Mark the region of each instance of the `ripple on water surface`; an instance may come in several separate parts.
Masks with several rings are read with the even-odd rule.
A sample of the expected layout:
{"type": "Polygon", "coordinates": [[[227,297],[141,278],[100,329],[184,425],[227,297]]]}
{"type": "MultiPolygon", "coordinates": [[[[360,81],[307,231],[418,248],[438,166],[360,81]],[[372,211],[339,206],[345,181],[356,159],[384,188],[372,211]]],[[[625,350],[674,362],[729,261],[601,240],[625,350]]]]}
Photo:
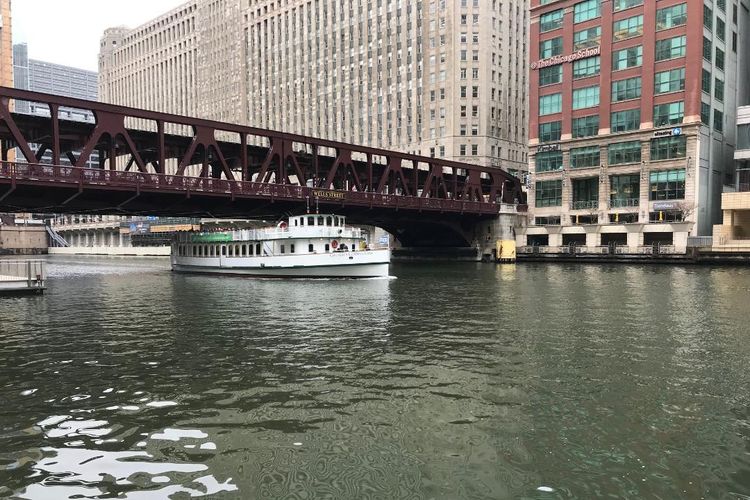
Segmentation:
{"type": "Polygon", "coordinates": [[[50,259],[50,290],[42,297],[2,299],[0,306],[0,496],[27,498],[282,498],[701,498],[750,495],[750,425],[747,333],[743,316],[750,285],[748,270],[589,266],[394,265],[395,280],[273,281],[170,274],[165,260],[50,259]]]}

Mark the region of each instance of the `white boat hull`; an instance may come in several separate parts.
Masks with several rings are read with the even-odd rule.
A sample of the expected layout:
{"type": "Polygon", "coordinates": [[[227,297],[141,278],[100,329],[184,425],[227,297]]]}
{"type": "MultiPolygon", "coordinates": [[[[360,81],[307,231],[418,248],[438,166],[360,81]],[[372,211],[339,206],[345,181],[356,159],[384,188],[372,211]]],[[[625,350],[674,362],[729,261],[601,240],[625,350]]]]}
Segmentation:
{"type": "Polygon", "coordinates": [[[177,272],[266,277],[291,278],[354,278],[387,277],[389,273],[390,250],[375,250],[374,251],[336,252],[317,254],[250,257],[172,257],[172,269],[177,272]]]}

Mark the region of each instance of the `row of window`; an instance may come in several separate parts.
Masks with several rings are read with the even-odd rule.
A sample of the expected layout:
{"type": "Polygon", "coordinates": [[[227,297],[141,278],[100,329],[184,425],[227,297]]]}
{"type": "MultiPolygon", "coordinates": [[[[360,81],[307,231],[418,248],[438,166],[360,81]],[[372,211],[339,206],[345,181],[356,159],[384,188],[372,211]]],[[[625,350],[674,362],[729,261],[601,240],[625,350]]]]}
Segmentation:
{"type": "MultiPolygon", "coordinates": [[[[218,256],[231,257],[266,256],[269,254],[264,250],[262,250],[260,243],[251,244],[227,244],[221,245],[189,244],[180,244],[177,248],[179,256],[205,257],[220,257],[218,256]]],[[[314,253],[317,251],[314,243],[308,244],[308,253],[314,253]]],[[[279,245],[280,254],[286,254],[287,247],[284,243],[279,245]]],[[[289,244],[289,253],[294,254],[296,250],[295,244],[289,244]]],[[[323,248],[326,253],[331,251],[330,244],[326,243],[323,248]]]]}
{"type": "MultiPolygon", "coordinates": [[[[687,10],[686,3],[657,9],[656,22],[657,30],[669,29],[686,23],[687,10]]],[[[581,23],[601,16],[601,0],[585,0],[574,5],[574,23],[581,23]]],[[[562,27],[564,15],[564,9],[560,9],[540,15],[540,32],[551,31],[562,27]]],[[[621,29],[631,29],[638,22],[635,18],[643,16],[634,16],[622,24],[623,20],[616,21],[614,32],[615,40],[622,39],[617,37],[621,29]]],[[[628,4],[626,8],[642,5],[643,0],[614,0],[613,5],[615,11],[624,10],[617,5],[628,4]]],[[[548,3],[543,0],[542,4],[548,3]]]]}
{"type": "MultiPolygon", "coordinates": [[[[685,199],[685,191],[686,169],[674,169],[663,171],[651,172],[649,176],[649,200],[653,201],[685,199]]],[[[613,208],[629,206],[636,206],[640,195],[639,175],[634,175],[610,176],[610,203],[613,208]]],[[[577,179],[572,182],[572,189],[573,209],[594,208],[598,207],[599,181],[598,177],[587,179],[577,179]]],[[[563,182],[559,180],[537,181],[535,185],[535,206],[539,208],[562,206],[562,198],[563,182]]]]}
{"type": "MultiPolygon", "coordinates": [[[[669,136],[651,139],[650,144],[650,159],[653,161],[686,158],[687,136],[669,136]]],[[[636,163],[640,163],[642,158],[642,142],[637,140],[608,144],[607,149],[607,159],[610,166],[636,163]]],[[[571,148],[569,152],[569,162],[572,169],[597,167],[601,165],[601,146],[587,146],[585,147],[571,148]]],[[[541,172],[557,171],[563,169],[563,151],[549,151],[537,153],[535,157],[535,172],[541,172]]]]}
{"type": "MultiPolygon", "coordinates": [[[[682,123],[684,116],[684,101],[670,102],[653,106],[653,126],[658,127],[682,123]]],[[[632,131],[640,129],[641,119],[641,108],[612,112],[610,116],[610,129],[612,133],[632,131]]],[[[599,114],[573,119],[572,136],[576,138],[598,135],[599,121],[599,114]]],[[[555,142],[561,140],[562,121],[539,123],[538,136],[541,142],[555,142]]]]}

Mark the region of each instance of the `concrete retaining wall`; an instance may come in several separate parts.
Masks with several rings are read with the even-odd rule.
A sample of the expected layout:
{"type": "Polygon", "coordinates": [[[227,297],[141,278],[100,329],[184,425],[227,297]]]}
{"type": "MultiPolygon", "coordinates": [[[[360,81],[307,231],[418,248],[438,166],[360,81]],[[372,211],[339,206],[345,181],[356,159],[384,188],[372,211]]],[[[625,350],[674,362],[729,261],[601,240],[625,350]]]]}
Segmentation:
{"type": "Polygon", "coordinates": [[[57,247],[55,248],[49,248],[49,254],[54,255],[98,255],[121,256],[148,257],[156,256],[167,257],[171,254],[171,247],[57,247]]]}
{"type": "Polygon", "coordinates": [[[45,228],[38,226],[0,226],[0,255],[17,254],[42,254],[47,253],[47,234],[45,228]]]}

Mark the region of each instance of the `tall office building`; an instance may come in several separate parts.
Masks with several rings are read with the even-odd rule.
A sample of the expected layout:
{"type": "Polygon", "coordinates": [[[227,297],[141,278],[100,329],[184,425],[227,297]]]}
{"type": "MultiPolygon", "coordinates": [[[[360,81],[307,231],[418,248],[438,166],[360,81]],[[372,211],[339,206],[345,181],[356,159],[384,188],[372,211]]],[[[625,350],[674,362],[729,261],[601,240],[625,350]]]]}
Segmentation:
{"type": "Polygon", "coordinates": [[[100,56],[100,96],[103,101],[234,122],[319,137],[498,166],[514,171],[525,170],[528,113],[526,103],[528,12],[526,1],[494,0],[348,1],[320,0],[193,0],[135,29],[113,28],[103,34],[100,56]]]}
{"type": "Polygon", "coordinates": [[[723,184],[733,184],[736,108],[745,83],[738,76],[738,65],[750,49],[741,42],[740,25],[746,22],[749,7],[746,0],[533,0],[531,5],[530,148],[531,186],[529,200],[532,224],[525,232],[527,243],[553,246],[576,244],[591,246],[615,244],[633,247],[655,243],[684,245],[688,235],[711,235],[712,225],[720,220],[720,201],[723,184]]]}
{"type": "MultiPolygon", "coordinates": [[[[97,101],[97,73],[77,68],[32,59],[28,58],[28,48],[26,43],[13,45],[14,84],[15,88],[93,101],[97,101]]],[[[92,123],[95,121],[92,111],[66,107],[60,107],[59,112],[59,117],[64,120],[84,121],[92,123]]],[[[50,111],[48,105],[17,100],[14,112],[32,114],[42,116],[50,116],[50,111]]],[[[94,151],[88,163],[90,167],[98,164],[98,151],[94,151]]],[[[64,165],[71,165],[70,159],[64,155],[59,162],[64,165]]],[[[41,162],[51,162],[51,152],[46,152],[41,162]]],[[[32,149],[36,150],[38,145],[32,143],[32,149]]],[[[17,152],[16,156],[20,158],[24,156],[17,152]]]]}

